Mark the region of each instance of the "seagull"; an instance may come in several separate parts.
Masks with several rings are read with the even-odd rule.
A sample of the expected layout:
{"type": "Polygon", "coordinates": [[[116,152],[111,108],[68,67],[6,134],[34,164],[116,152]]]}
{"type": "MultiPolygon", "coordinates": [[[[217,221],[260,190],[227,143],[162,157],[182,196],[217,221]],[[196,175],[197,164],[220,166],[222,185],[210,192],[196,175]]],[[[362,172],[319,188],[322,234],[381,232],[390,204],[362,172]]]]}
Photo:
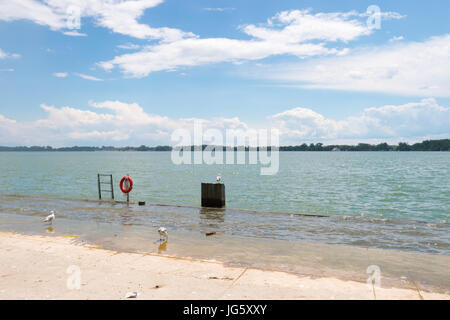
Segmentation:
{"type": "Polygon", "coordinates": [[[125,298],[137,298],[138,296],[138,292],[127,292],[125,296],[125,298]]]}
{"type": "Polygon", "coordinates": [[[219,183],[223,180],[222,179],[220,172],[216,178],[216,182],[219,183]]]}
{"type": "Polygon", "coordinates": [[[161,242],[163,237],[166,242],[168,239],[168,233],[166,228],[164,227],[159,227],[158,232],[160,236],[160,240],[161,242]]]}
{"type": "Polygon", "coordinates": [[[50,215],[49,215],[42,221],[44,222],[48,222],[52,223],[52,222],[55,218],[55,213],[52,209],[52,211],[50,211],[50,215]]]}

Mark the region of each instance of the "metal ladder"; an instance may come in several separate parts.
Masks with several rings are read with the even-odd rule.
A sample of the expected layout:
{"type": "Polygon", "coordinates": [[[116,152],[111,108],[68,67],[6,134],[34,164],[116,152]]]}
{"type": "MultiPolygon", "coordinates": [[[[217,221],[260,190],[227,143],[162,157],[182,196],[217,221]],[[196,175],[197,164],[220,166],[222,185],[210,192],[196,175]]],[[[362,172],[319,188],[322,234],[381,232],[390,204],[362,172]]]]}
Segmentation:
{"type": "Polygon", "coordinates": [[[99,200],[103,199],[102,198],[102,192],[111,192],[112,200],[114,200],[114,194],[113,183],[113,179],[112,174],[98,174],[98,186],[99,200]],[[110,186],[110,190],[102,190],[101,185],[103,185],[104,184],[109,184],[110,186]],[[105,177],[103,176],[108,176],[110,177],[109,182],[102,181],[101,178],[101,177],[105,177]]]}

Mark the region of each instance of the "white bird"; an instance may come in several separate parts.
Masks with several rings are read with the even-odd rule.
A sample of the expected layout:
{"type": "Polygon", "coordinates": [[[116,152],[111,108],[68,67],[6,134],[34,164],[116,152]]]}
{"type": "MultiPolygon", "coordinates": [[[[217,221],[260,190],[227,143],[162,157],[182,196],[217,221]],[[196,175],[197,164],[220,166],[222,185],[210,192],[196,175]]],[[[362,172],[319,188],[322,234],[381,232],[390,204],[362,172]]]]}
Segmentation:
{"type": "Polygon", "coordinates": [[[128,292],[127,294],[126,292],[125,298],[137,298],[138,296],[138,292],[128,292]]]}
{"type": "Polygon", "coordinates": [[[50,211],[50,215],[49,215],[45,218],[43,222],[48,222],[52,223],[52,222],[55,218],[55,213],[52,209],[52,211],[50,211]]]}
{"type": "Polygon", "coordinates": [[[168,233],[166,228],[164,227],[159,227],[158,232],[160,236],[160,237],[161,242],[163,237],[166,242],[168,239],[168,233]]]}
{"type": "Polygon", "coordinates": [[[216,178],[216,182],[220,183],[222,180],[222,179],[220,172],[216,178]]]}

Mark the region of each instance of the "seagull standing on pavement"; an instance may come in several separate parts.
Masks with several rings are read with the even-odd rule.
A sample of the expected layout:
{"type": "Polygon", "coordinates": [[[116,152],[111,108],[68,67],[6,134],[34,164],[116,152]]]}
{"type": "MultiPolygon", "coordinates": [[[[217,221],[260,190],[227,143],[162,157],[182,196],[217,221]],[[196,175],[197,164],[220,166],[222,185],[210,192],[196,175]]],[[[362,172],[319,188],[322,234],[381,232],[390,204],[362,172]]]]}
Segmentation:
{"type": "Polygon", "coordinates": [[[49,215],[42,221],[45,222],[50,222],[48,223],[52,224],[52,222],[55,218],[55,213],[52,209],[52,211],[50,211],[50,215],[49,215]]]}
{"type": "Polygon", "coordinates": [[[164,227],[159,227],[158,232],[160,236],[160,240],[161,242],[164,237],[164,241],[167,241],[168,239],[168,233],[166,228],[164,227]]]}

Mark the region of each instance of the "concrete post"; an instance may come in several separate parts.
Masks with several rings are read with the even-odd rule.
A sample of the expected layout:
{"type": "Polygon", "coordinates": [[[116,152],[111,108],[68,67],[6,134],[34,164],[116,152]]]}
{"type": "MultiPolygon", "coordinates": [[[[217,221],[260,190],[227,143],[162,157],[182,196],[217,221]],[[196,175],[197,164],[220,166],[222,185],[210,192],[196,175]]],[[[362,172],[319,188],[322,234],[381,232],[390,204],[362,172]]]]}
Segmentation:
{"type": "Polygon", "coordinates": [[[225,206],[225,185],[222,183],[201,183],[201,203],[202,207],[210,207],[221,208],[225,206]]]}

